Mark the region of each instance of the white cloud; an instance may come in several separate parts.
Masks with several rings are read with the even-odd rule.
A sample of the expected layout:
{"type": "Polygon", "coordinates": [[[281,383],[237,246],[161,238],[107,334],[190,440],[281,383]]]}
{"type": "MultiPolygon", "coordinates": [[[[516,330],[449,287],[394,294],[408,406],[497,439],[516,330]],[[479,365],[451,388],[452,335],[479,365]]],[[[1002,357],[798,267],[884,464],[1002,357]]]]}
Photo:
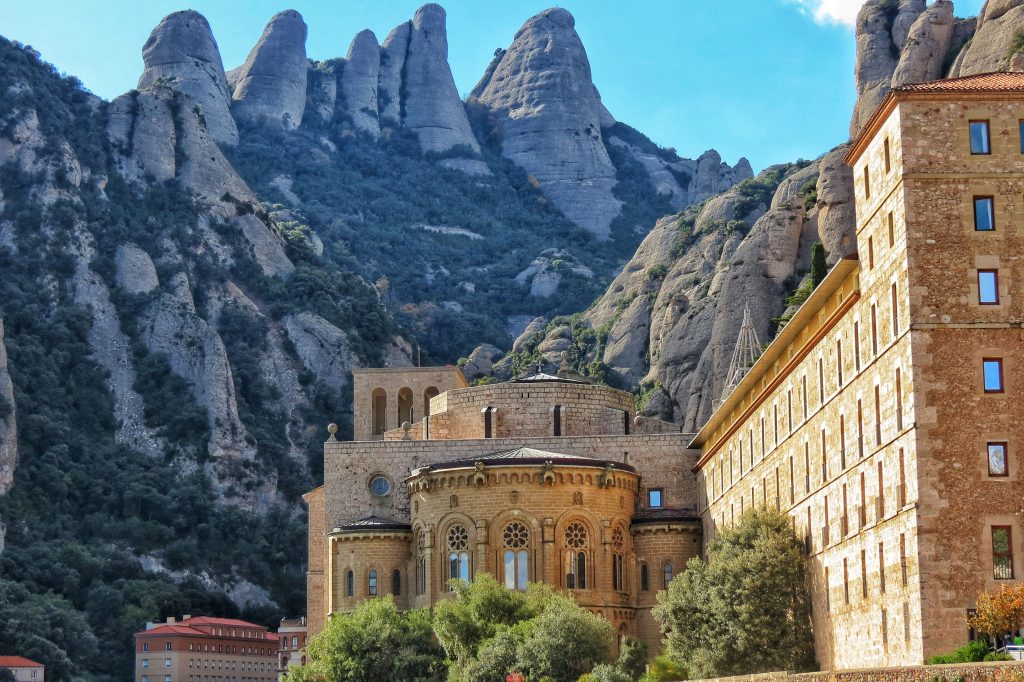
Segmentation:
{"type": "Polygon", "coordinates": [[[860,7],[864,4],[864,0],[789,0],[797,5],[817,22],[823,24],[838,24],[853,27],[860,7]]]}

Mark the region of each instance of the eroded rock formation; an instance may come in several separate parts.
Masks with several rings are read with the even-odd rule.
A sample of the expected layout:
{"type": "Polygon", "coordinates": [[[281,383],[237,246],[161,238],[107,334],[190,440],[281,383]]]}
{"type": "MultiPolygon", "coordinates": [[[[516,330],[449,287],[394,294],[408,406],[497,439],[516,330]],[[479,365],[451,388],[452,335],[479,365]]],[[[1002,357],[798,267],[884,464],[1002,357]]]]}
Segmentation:
{"type": "Polygon", "coordinates": [[[286,10],[275,15],[266,26],[262,35],[250,52],[244,64],[233,73],[234,86],[232,112],[239,120],[282,127],[287,130],[295,128],[301,123],[306,101],[307,67],[305,48],[307,28],[300,14],[294,10],[286,10]]]}

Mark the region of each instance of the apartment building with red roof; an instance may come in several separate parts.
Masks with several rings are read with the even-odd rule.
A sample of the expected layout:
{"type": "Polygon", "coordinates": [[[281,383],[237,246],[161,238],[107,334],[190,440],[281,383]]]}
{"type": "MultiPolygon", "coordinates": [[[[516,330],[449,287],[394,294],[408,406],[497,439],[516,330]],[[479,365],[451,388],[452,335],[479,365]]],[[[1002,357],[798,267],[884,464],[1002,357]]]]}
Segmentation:
{"type": "Polygon", "coordinates": [[[169,617],[166,623],[148,624],[145,630],[135,633],[135,649],[136,653],[135,682],[274,682],[277,678],[278,635],[259,625],[244,620],[209,617],[193,617],[186,615],[179,621],[169,617]]]}

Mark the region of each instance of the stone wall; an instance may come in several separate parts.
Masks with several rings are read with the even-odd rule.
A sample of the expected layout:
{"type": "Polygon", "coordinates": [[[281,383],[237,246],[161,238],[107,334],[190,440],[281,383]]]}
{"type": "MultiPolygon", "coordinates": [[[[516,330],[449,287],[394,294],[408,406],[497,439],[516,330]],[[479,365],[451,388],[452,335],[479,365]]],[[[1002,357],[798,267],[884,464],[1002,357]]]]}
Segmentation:
{"type": "Polygon", "coordinates": [[[325,627],[325,617],[329,610],[326,590],[325,575],[327,568],[327,530],[325,518],[325,486],[320,486],[302,496],[308,507],[308,557],[307,580],[307,620],[310,634],[319,632],[325,627]]]}
{"type": "Polygon", "coordinates": [[[426,414],[431,397],[452,389],[465,388],[468,384],[457,367],[442,367],[410,368],[370,368],[353,370],[353,419],[354,441],[364,441],[382,438],[384,431],[400,428],[402,421],[417,422],[426,414]],[[400,416],[399,393],[407,390],[411,398],[409,408],[403,410],[400,416]],[[375,393],[382,395],[381,409],[375,407],[374,399],[375,393]]]}
{"type": "Polygon", "coordinates": [[[751,675],[705,679],[700,682],[954,682],[1020,682],[1024,677],[1024,662],[988,662],[980,663],[937,665],[924,665],[897,667],[856,669],[802,673],[775,672],[751,675]]]}
{"type": "Polygon", "coordinates": [[[664,507],[696,509],[696,483],[691,470],[697,460],[697,451],[687,450],[690,434],[668,433],[621,436],[603,436],[454,440],[349,442],[329,441],[325,444],[326,523],[329,528],[364,517],[372,509],[378,509],[380,514],[402,520],[410,520],[409,492],[403,482],[413,469],[419,466],[458,459],[466,459],[525,446],[541,450],[628,463],[640,474],[642,496],[647,486],[663,488],[664,507]],[[392,493],[383,500],[374,499],[368,488],[369,480],[378,473],[388,477],[392,483],[392,493]]]}
{"type": "Polygon", "coordinates": [[[413,588],[409,533],[398,531],[379,531],[375,532],[334,534],[330,540],[332,562],[330,567],[331,597],[330,612],[354,609],[362,601],[371,597],[369,582],[370,571],[376,571],[376,596],[392,595],[399,609],[408,608],[410,594],[413,588]],[[350,598],[347,593],[348,571],[353,572],[352,581],[353,592],[350,598]],[[400,574],[397,594],[393,580],[395,571],[400,574]]]}

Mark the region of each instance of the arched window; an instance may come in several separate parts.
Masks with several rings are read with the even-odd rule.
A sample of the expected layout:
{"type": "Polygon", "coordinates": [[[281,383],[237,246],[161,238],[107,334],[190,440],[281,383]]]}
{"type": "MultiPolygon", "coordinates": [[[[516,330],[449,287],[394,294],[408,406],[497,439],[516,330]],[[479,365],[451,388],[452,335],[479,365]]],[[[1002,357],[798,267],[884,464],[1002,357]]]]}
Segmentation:
{"type": "Polygon", "coordinates": [[[435,387],[432,386],[425,389],[424,394],[423,417],[430,416],[430,411],[429,407],[431,399],[439,394],[439,390],[435,387]]]}
{"type": "Polygon", "coordinates": [[[382,388],[377,388],[372,392],[371,399],[371,431],[373,435],[382,435],[386,430],[387,392],[382,388]]]}
{"type": "Polygon", "coordinates": [[[487,406],[482,410],[484,423],[484,438],[489,439],[494,437],[494,416],[495,408],[492,406],[487,406]]]}
{"type": "Polygon", "coordinates": [[[664,587],[667,589],[673,577],[673,568],[671,562],[666,561],[663,566],[663,571],[664,587]]]}
{"type": "Polygon", "coordinates": [[[503,542],[505,549],[503,558],[504,574],[504,583],[507,589],[526,590],[529,577],[529,531],[525,524],[514,520],[503,529],[503,542]]]}
{"type": "Polygon", "coordinates": [[[401,596],[401,574],[399,569],[394,569],[392,576],[392,594],[396,596],[401,596]]]}
{"type": "Polygon", "coordinates": [[[649,591],[649,574],[648,567],[646,563],[642,563],[640,566],[640,591],[649,591]]]}
{"type": "Polygon", "coordinates": [[[346,597],[354,597],[354,574],[352,570],[348,570],[346,576],[346,589],[345,593],[346,597]]]}
{"type": "Polygon", "coordinates": [[[425,540],[423,532],[421,531],[417,533],[417,550],[416,573],[416,594],[421,595],[426,592],[426,561],[425,540]]]}
{"type": "Polygon", "coordinates": [[[376,596],[378,593],[378,575],[376,569],[370,569],[368,576],[368,596],[376,596]]]}
{"type": "Polygon", "coordinates": [[[448,560],[448,587],[450,591],[455,590],[452,581],[457,580],[469,582],[470,578],[470,559],[468,551],[469,537],[467,529],[462,525],[454,525],[449,530],[447,536],[448,560]]]}
{"type": "Polygon", "coordinates": [[[582,523],[573,522],[565,529],[566,557],[566,589],[587,589],[587,551],[589,540],[587,529],[582,523]]]}
{"type": "Polygon", "coordinates": [[[625,591],[624,562],[624,548],[625,544],[624,533],[621,526],[614,529],[612,535],[612,545],[613,549],[612,560],[612,577],[613,589],[620,592],[625,591]]]}
{"type": "Polygon", "coordinates": [[[412,423],[414,415],[413,412],[413,395],[412,390],[407,387],[404,387],[398,391],[397,403],[398,411],[397,415],[399,426],[406,422],[412,423]]]}

